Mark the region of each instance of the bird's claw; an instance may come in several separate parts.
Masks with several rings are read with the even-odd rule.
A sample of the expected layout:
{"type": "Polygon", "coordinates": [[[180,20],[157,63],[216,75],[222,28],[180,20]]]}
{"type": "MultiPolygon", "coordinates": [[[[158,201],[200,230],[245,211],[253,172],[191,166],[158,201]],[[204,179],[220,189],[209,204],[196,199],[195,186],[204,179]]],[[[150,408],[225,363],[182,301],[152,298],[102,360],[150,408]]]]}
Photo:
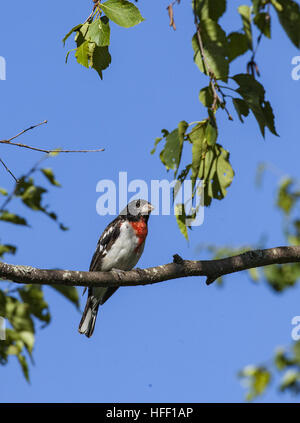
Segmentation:
{"type": "Polygon", "coordinates": [[[119,279],[122,279],[123,274],[124,276],[125,271],[119,269],[114,268],[110,270],[112,271],[110,272],[116,273],[119,279]]]}

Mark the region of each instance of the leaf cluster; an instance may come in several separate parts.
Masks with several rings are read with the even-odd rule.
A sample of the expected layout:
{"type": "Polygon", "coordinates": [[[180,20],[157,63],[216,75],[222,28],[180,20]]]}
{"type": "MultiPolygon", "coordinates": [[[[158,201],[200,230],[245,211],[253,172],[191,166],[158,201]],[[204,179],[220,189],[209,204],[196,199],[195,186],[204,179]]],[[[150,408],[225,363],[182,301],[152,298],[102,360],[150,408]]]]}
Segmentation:
{"type": "MultiPolygon", "coordinates": [[[[11,356],[15,356],[20,364],[25,377],[29,382],[29,361],[33,362],[33,351],[37,326],[39,323],[43,329],[51,322],[51,316],[48,303],[45,299],[43,286],[34,285],[25,285],[15,289],[11,283],[7,283],[6,289],[3,280],[0,290],[0,316],[5,318],[7,325],[5,333],[5,340],[0,340],[0,364],[5,365],[11,356]]],[[[15,203],[19,202],[28,209],[34,212],[41,212],[58,223],[60,229],[64,231],[68,229],[63,224],[59,222],[56,213],[49,210],[44,198],[48,190],[35,182],[34,175],[40,174],[41,178],[45,178],[52,186],[61,187],[51,168],[39,167],[41,159],[27,174],[21,177],[10,194],[3,188],[0,189],[0,194],[3,199],[3,203],[0,207],[0,224],[3,225],[11,224],[25,227],[29,227],[27,219],[11,210],[11,202],[15,203]]],[[[73,287],[52,286],[51,288],[62,294],[77,307],[79,307],[79,298],[77,289],[73,287]]],[[[3,259],[6,254],[16,254],[17,250],[16,246],[9,243],[0,243],[0,259],[3,259]]]]}
{"type": "Polygon", "coordinates": [[[63,39],[64,46],[67,39],[75,32],[75,38],[76,48],[68,52],[66,56],[66,63],[67,63],[70,52],[75,50],[75,57],[78,63],[87,68],[92,68],[97,71],[101,79],[103,79],[103,71],[108,68],[111,62],[111,56],[109,51],[110,39],[110,21],[111,21],[122,27],[127,28],[133,27],[144,20],[137,7],[131,2],[124,0],[108,0],[103,3],[97,2],[90,17],[82,24],[77,25],[70,30],[63,39]]]}
{"type": "MultiPolygon", "coordinates": [[[[273,14],[277,15],[284,30],[294,45],[299,48],[300,26],[300,9],[298,4],[290,0],[271,1],[267,0],[253,0],[251,7],[243,4],[237,8],[241,19],[241,28],[227,33],[219,21],[230,6],[226,0],[194,0],[192,4],[196,31],[192,39],[192,46],[194,53],[194,61],[199,69],[208,79],[208,85],[200,89],[199,101],[206,109],[207,116],[194,123],[181,121],[173,131],[162,130],[162,137],[155,139],[154,153],[159,142],[163,140],[164,144],[159,157],[168,172],[172,168],[175,178],[181,182],[190,178],[194,189],[197,180],[202,179],[204,186],[204,205],[209,207],[214,199],[223,199],[234,178],[234,171],[230,162],[230,153],[222,144],[218,127],[218,113],[223,112],[227,113],[229,120],[234,120],[228,108],[230,104],[242,124],[248,116],[252,115],[258,123],[259,130],[264,138],[267,129],[274,135],[278,135],[275,125],[275,119],[272,107],[266,96],[264,87],[256,78],[260,73],[256,59],[257,50],[263,38],[270,39],[272,34],[272,24],[273,14]],[[234,60],[248,56],[245,66],[246,71],[231,75],[231,65],[234,60]],[[192,157],[190,162],[182,164],[182,149],[187,143],[190,147],[192,157]]],[[[187,211],[182,203],[178,209],[180,213],[176,214],[177,222],[182,233],[187,239],[187,228],[184,223],[187,211]]],[[[193,190],[193,199],[195,194],[193,190]]]]}

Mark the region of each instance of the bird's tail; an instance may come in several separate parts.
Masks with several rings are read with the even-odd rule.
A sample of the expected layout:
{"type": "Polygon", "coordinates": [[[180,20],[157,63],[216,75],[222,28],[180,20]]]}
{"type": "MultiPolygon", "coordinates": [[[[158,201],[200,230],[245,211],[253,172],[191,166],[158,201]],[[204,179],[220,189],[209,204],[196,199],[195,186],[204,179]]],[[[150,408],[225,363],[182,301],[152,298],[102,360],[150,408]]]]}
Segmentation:
{"type": "Polygon", "coordinates": [[[80,334],[85,334],[87,337],[91,337],[93,333],[96,321],[99,306],[99,302],[96,297],[92,296],[94,295],[89,295],[87,299],[87,302],[80,322],[78,330],[80,334]]]}

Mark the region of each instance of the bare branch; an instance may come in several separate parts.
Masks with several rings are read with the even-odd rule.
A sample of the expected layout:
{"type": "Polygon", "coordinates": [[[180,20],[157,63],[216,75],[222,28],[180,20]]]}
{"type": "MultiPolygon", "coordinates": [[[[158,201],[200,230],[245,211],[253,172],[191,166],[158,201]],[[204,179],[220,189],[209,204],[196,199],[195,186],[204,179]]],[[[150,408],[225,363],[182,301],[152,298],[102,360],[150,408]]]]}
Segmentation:
{"type": "Polygon", "coordinates": [[[1,158],[0,157],[0,161],[8,173],[12,176],[16,183],[20,182],[18,180],[12,172],[7,166],[1,158]]]}
{"type": "Polygon", "coordinates": [[[60,150],[62,149],[51,150],[43,149],[30,146],[24,144],[16,143],[12,143],[6,140],[0,140],[0,144],[6,144],[20,147],[29,149],[35,151],[46,153],[48,154],[53,153],[84,153],[97,152],[101,152],[105,150],[103,148],[99,149],[89,150],[60,150]]]}
{"type": "Polygon", "coordinates": [[[175,254],[173,263],[145,269],[136,269],[124,272],[94,272],[63,270],[57,270],[39,269],[28,266],[13,265],[0,262],[0,278],[13,281],[18,283],[48,285],[86,286],[103,287],[135,286],[152,284],[179,278],[193,276],[205,276],[208,285],[214,282],[218,277],[252,268],[260,267],[275,264],[279,264],[300,262],[300,247],[293,246],[289,247],[285,246],[268,249],[249,251],[245,253],[223,259],[196,261],[184,260],[179,256],[175,254]]]}
{"type": "Polygon", "coordinates": [[[26,148],[31,150],[46,153],[48,154],[53,153],[78,153],[97,152],[101,152],[105,150],[103,149],[85,150],[66,150],[58,149],[54,150],[44,149],[34,147],[24,144],[10,142],[13,140],[22,135],[26,132],[44,124],[47,124],[48,122],[49,121],[45,120],[44,121],[36,125],[31,126],[28,128],[20,132],[16,135],[6,140],[0,140],[0,144],[4,144],[8,145],[17,146],[22,148],[26,148]]]}
{"type": "Polygon", "coordinates": [[[44,121],[38,124],[30,126],[30,127],[24,130],[23,130],[16,135],[12,137],[7,140],[2,140],[5,141],[6,143],[10,143],[13,140],[20,136],[26,132],[40,126],[44,124],[47,124],[48,122],[49,121],[45,120],[44,121]]]}

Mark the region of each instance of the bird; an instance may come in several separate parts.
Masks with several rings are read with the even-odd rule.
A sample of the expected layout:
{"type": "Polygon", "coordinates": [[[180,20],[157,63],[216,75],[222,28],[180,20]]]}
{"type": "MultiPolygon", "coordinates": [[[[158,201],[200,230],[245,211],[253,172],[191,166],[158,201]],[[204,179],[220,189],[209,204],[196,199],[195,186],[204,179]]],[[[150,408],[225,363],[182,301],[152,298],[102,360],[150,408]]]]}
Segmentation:
{"type": "MultiPolygon", "coordinates": [[[[96,249],[90,264],[89,271],[121,271],[131,270],[138,262],[143,252],[148,231],[148,220],[154,207],[147,201],[142,199],[138,199],[130,202],[110,224],[106,227],[98,241],[96,249]]],[[[78,330],[80,334],[85,334],[88,338],[92,336],[95,326],[99,306],[104,304],[118,288],[108,287],[89,287],[87,301],[79,326],[78,330]]]]}

